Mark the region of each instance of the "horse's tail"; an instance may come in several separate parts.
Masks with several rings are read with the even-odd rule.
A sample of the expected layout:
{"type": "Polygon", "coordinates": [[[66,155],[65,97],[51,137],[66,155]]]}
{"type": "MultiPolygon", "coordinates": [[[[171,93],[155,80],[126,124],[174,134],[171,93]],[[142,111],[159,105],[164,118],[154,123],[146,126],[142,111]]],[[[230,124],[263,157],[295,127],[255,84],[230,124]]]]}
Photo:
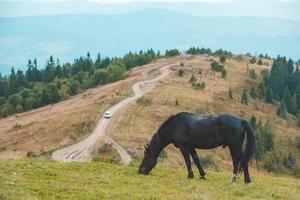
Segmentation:
{"type": "Polygon", "coordinates": [[[243,156],[241,162],[242,166],[240,166],[240,171],[242,170],[243,166],[247,166],[251,160],[255,153],[256,146],[255,143],[255,136],[254,131],[252,127],[248,121],[244,120],[242,120],[243,127],[245,128],[247,135],[247,142],[246,147],[243,153],[243,156]]]}

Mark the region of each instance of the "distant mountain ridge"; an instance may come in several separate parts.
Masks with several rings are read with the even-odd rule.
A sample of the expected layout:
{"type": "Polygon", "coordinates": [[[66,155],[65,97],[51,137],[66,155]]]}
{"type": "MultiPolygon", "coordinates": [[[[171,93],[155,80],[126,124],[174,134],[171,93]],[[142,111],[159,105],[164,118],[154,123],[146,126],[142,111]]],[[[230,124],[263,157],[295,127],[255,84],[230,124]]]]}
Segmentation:
{"type": "Polygon", "coordinates": [[[114,15],[96,15],[90,14],[68,15],[41,16],[19,17],[0,17],[0,73],[7,74],[12,66],[23,69],[26,65],[27,59],[36,57],[39,63],[39,67],[43,67],[50,54],[58,58],[63,62],[72,62],[74,58],[90,52],[93,58],[99,52],[104,56],[119,56],[129,51],[137,51],[150,48],[161,51],[172,48],[177,48],[184,50],[191,46],[201,46],[216,49],[221,48],[232,51],[235,53],[266,53],[276,57],[278,53],[294,59],[299,59],[300,45],[300,21],[275,18],[245,17],[235,18],[237,17],[203,17],[183,14],[161,9],[150,9],[126,14],[114,15]]]}

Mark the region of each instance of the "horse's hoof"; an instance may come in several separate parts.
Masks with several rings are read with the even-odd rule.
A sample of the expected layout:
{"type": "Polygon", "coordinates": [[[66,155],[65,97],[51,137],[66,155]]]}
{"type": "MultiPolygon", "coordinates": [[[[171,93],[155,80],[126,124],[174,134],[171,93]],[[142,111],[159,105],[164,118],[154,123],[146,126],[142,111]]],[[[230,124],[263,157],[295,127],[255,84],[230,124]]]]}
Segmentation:
{"type": "Polygon", "coordinates": [[[202,180],[206,180],[205,176],[200,176],[201,181],[202,180]]]}
{"type": "Polygon", "coordinates": [[[195,177],[192,175],[188,175],[187,179],[188,178],[189,179],[193,179],[195,177]]]}
{"type": "Polygon", "coordinates": [[[245,184],[250,184],[251,183],[250,179],[249,181],[245,181],[245,184]]]}

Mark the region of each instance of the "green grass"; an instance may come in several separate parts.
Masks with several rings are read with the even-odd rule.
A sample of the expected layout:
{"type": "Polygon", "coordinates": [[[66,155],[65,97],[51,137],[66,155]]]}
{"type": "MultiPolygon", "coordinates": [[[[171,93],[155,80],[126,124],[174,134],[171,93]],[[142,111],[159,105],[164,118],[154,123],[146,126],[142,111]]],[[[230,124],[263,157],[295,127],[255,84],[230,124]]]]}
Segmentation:
{"type": "Polygon", "coordinates": [[[4,159],[0,159],[0,199],[131,199],[218,199],[295,199],[300,196],[300,181],[296,179],[283,177],[259,176],[252,176],[252,183],[244,186],[242,177],[240,176],[238,182],[235,186],[230,183],[230,173],[218,172],[208,172],[206,181],[201,181],[197,178],[190,180],[186,179],[186,171],[183,169],[173,169],[162,164],[153,170],[150,176],[142,176],[137,174],[137,168],[135,163],[130,166],[120,166],[112,164],[92,162],[90,163],[75,163],[63,164],[51,161],[40,159],[8,160],[4,159]]]}

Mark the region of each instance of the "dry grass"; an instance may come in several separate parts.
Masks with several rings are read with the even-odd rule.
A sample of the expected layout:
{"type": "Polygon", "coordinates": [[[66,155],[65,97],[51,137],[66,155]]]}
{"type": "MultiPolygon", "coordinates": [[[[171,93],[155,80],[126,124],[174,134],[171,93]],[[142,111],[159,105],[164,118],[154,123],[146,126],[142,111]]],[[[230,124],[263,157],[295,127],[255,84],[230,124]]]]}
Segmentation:
{"type": "MultiPolygon", "coordinates": [[[[249,64],[249,57],[243,57],[242,62],[235,59],[227,59],[225,66],[227,73],[227,79],[221,78],[220,74],[215,73],[210,70],[210,59],[218,60],[218,58],[199,56],[193,56],[188,58],[184,61],[185,67],[184,77],[180,77],[175,73],[163,81],[153,90],[144,96],[144,101],[151,102],[151,104],[146,104],[136,103],[126,110],[123,111],[109,128],[109,132],[115,140],[125,147],[132,155],[143,156],[143,147],[150,139],[162,122],[167,119],[170,115],[183,111],[187,111],[202,114],[230,113],[250,119],[249,118],[254,115],[259,119],[265,121],[269,119],[272,121],[275,132],[278,139],[286,139],[287,136],[292,138],[300,134],[299,128],[296,127],[294,118],[290,117],[286,120],[282,120],[276,116],[276,106],[267,104],[260,100],[251,98],[248,106],[240,103],[240,97],[243,89],[247,88],[249,92],[251,85],[256,85],[260,81],[251,79],[248,74],[247,69],[255,69],[258,75],[261,69],[271,68],[271,61],[269,61],[269,66],[249,64]],[[206,88],[203,90],[195,90],[188,81],[193,73],[196,77],[198,82],[206,82],[206,88]],[[228,88],[232,87],[234,99],[230,99],[228,95],[228,88]],[[202,74],[197,73],[201,68],[202,74]],[[177,100],[180,105],[175,105],[177,100]]],[[[218,148],[213,150],[201,150],[201,154],[211,155],[219,167],[231,168],[231,160],[228,149],[218,148]]],[[[172,166],[182,165],[183,161],[182,157],[177,149],[170,145],[167,149],[168,159],[172,166]]]]}
{"type": "Polygon", "coordinates": [[[75,142],[87,136],[93,129],[100,116],[107,108],[132,94],[131,85],[135,82],[139,80],[147,79],[148,75],[153,76],[153,72],[159,67],[174,61],[173,60],[161,59],[151,64],[137,68],[131,71],[126,79],[121,81],[100,87],[88,90],[69,99],[53,105],[50,105],[37,109],[5,118],[0,120],[0,157],[23,157],[28,154],[35,155],[39,155],[44,152],[50,151],[75,142]]]}

